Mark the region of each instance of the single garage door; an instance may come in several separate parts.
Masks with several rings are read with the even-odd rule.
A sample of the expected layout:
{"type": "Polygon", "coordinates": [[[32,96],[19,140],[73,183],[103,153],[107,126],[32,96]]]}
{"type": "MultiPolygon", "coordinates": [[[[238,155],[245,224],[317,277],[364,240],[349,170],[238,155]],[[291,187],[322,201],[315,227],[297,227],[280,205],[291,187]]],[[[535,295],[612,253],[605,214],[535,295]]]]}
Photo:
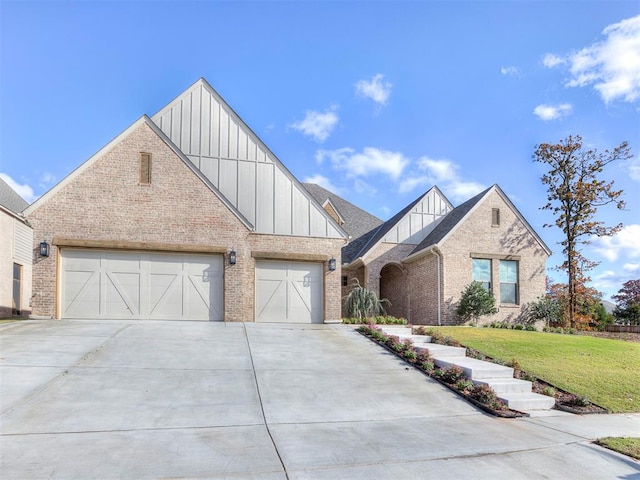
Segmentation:
{"type": "Polygon", "coordinates": [[[164,319],[187,320],[223,320],[223,257],[219,255],[173,254],[69,249],[61,249],[61,318],[111,319],[164,319]]]}
{"type": "Polygon", "coordinates": [[[323,264],[317,263],[266,261],[256,261],[256,322],[319,323],[323,323],[323,264]]]}

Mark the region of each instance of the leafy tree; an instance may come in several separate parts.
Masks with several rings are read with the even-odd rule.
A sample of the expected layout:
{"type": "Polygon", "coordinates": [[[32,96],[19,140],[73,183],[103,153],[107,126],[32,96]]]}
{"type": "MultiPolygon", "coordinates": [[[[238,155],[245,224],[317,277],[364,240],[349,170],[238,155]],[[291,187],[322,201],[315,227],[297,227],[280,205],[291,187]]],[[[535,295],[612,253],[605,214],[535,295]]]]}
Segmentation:
{"type": "Polygon", "coordinates": [[[495,306],[495,298],[492,293],[486,290],[480,282],[474,281],[465,287],[461,294],[461,298],[456,310],[457,315],[462,318],[465,322],[471,320],[475,326],[478,320],[481,316],[494,314],[498,311],[495,306]]]}
{"type": "Polygon", "coordinates": [[[383,306],[392,304],[386,299],[378,299],[377,294],[373,291],[361,286],[357,279],[353,279],[353,289],[344,297],[345,310],[348,317],[364,318],[386,313],[383,306]]]}
{"type": "Polygon", "coordinates": [[[635,325],[640,324],[640,279],[630,280],[624,283],[618,293],[612,297],[616,302],[616,309],[613,311],[616,318],[626,324],[630,324],[635,325]]]}
{"type": "Polygon", "coordinates": [[[542,183],[547,185],[547,202],[541,209],[551,211],[556,218],[555,225],[562,230],[564,237],[561,243],[565,260],[559,268],[567,273],[568,281],[568,319],[571,327],[575,327],[578,304],[577,281],[581,275],[585,279],[584,272],[593,269],[598,263],[589,260],[583,256],[580,247],[588,243],[593,236],[610,236],[622,229],[622,224],[608,226],[595,218],[599,208],[612,203],[619,209],[624,209],[626,203],[620,199],[623,190],[613,190],[614,181],[603,181],[600,177],[605,166],[615,161],[631,159],[632,155],[626,141],[612,150],[601,153],[594,149],[583,148],[582,138],[578,136],[570,136],[556,144],[543,143],[537,146],[533,157],[534,161],[544,164],[548,167],[548,172],[541,177],[542,183]]]}

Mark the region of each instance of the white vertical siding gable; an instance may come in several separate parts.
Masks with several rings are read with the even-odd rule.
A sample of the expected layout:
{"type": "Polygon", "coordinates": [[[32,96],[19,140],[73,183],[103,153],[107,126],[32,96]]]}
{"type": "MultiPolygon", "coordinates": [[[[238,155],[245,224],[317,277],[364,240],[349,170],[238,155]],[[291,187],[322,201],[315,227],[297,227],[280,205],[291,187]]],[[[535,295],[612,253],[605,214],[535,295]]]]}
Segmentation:
{"type": "Polygon", "coordinates": [[[295,178],[204,79],[200,79],[176,99],[152,117],[153,121],[224,196],[254,227],[257,233],[338,238],[346,237],[345,233],[312,198],[295,178]]]}
{"type": "Polygon", "coordinates": [[[424,196],[409,212],[394,225],[384,237],[383,242],[387,243],[418,244],[427,236],[444,216],[451,211],[453,207],[443,195],[435,188],[431,188],[424,196]]]}

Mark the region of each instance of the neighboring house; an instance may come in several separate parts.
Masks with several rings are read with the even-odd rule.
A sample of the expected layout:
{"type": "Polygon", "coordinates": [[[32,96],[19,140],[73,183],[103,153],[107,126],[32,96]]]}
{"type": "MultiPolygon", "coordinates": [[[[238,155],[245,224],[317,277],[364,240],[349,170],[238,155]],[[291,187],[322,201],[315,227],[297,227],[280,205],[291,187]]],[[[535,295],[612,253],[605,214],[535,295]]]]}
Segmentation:
{"type": "Polygon", "coordinates": [[[347,235],[338,222],[307,191],[204,79],[199,80],[154,116],[140,118],[23,212],[33,227],[36,244],[44,240],[51,246],[48,258],[39,256],[34,268],[33,314],[61,318],[122,319],[167,319],[322,323],[341,319],[340,278],[341,249],[347,241],[347,235]]]}
{"type": "MultiPolygon", "coordinates": [[[[534,300],[545,293],[545,264],[551,253],[549,249],[500,188],[496,184],[455,208],[436,186],[432,188],[385,223],[370,222],[371,229],[352,240],[342,251],[342,296],[350,291],[353,278],[392,303],[387,312],[395,316],[404,317],[414,324],[458,324],[455,308],[463,288],[474,280],[480,281],[495,295],[499,312],[484,321],[513,321],[520,315],[522,305],[534,300]]],[[[306,186],[322,206],[328,199],[343,223],[344,230],[349,232],[352,224],[360,223],[358,208],[321,188],[306,186]]]]}
{"type": "Polygon", "coordinates": [[[31,313],[30,306],[32,291],[31,281],[32,277],[32,256],[33,232],[25,218],[20,214],[28,205],[5,181],[0,178],[0,318],[7,318],[13,316],[27,316],[31,313]]]}

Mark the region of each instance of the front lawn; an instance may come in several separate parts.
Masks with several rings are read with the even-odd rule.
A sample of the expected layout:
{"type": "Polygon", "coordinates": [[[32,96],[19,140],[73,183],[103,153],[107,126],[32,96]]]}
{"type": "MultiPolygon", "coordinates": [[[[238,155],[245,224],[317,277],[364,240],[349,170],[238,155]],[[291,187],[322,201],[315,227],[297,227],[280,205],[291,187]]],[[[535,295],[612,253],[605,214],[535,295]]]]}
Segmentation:
{"type": "Polygon", "coordinates": [[[591,401],[606,408],[612,413],[633,412],[640,412],[640,343],[629,342],[585,336],[569,335],[488,328],[464,327],[433,327],[446,335],[452,336],[465,346],[475,349],[491,357],[507,362],[516,359],[523,370],[572,393],[588,397],[591,401]]]}
{"type": "Polygon", "coordinates": [[[607,448],[611,449],[634,458],[640,461],[640,438],[616,437],[607,437],[598,440],[596,443],[607,448]]]}

